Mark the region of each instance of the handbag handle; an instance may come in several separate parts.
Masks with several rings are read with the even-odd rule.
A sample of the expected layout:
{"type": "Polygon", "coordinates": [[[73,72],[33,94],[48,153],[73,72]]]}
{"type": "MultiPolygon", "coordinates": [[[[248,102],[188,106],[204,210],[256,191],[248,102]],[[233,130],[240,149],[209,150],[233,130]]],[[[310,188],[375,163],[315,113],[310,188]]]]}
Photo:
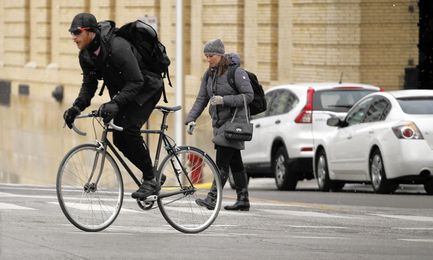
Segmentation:
{"type": "MultiPolygon", "coordinates": [[[[243,94],[241,94],[243,98],[244,104],[244,108],[246,116],[246,119],[248,124],[250,123],[249,120],[248,111],[245,95],[243,94]]],[[[236,107],[234,114],[232,118],[231,122],[233,122],[236,116],[238,109],[238,107],[236,107]]]]}

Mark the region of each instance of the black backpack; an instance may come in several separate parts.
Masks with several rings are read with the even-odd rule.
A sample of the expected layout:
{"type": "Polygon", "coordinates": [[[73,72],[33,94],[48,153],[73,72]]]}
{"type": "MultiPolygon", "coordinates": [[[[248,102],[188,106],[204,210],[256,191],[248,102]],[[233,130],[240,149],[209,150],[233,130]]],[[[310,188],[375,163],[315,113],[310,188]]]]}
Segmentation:
{"type": "MultiPolygon", "coordinates": [[[[252,72],[245,70],[250,80],[254,93],[254,97],[253,101],[249,105],[250,115],[255,115],[265,111],[267,107],[264,91],[262,86],[259,82],[257,76],[252,72]]],[[[229,83],[232,88],[236,89],[235,78],[235,73],[236,69],[240,66],[240,60],[238,55],[233,53],[225,55],[231,62],[228,69],[227,78],[229,83]]]]}
{"type": "MultiPolygon", "coordinates": [[[[259,82],[257,76],[252,72],[248,71],[244,69],[248,76],[254,93],[254,97],[253,101],[249,105],[250,115],[255,115],[265,111],[267,107],[267,103],[265,97],[263,86],[259,82]]],[[[235,72],[238,67],[240,67],[240,58],[238,54],[234,53],[229,53],[224,56],[230,61],[227,74],[227,79],[230,86],[238,92],[235,82],[235,72]]],[[[206,73],[206,81],[209,79],[209,69],[206,73]]]]}
{"type": "MultiPolygon", "coordinates": [[[[249,103],[250,116],[251,115],[255,115],[265,111],[267,107],[264,91],[262,86],[259,82],[257,76],[252,72],[245,70],[250,80],[254,93],[254,98],[251,103],[249,103]]],[[[230,65],[229,70],[227,75],[229,84],[232,88],[236,89],[235,78],[235,72],[238,66],[231,66],[230,65]]]]}
{"type": "MultiPolygon", "coordinates": [[[[161,76],[163,78],[167,77],[170,87],[172,87],[171,81],[169,75],[169,66],[171,62],[166,52],[165,46],[159,41],[157,33],[153,27],[146,23],[140,20],[136,20],[136,21],[128,23],[113,31],[114,34],[123,38],[130,42],[137,50],[140,54],[146,67],[146,69],[161,76]]],[[[163,91],[164,102],[167,103],[166,93],[164,86],[163,91]]]]}

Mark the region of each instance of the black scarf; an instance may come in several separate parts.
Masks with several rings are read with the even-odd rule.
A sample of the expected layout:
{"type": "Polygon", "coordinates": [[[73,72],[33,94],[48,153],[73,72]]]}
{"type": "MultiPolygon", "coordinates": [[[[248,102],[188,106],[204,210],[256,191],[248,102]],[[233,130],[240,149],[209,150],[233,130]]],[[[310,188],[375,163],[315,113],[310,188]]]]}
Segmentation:
{"type": "Polygon", "coordinates": [[[86,49],[91,53],[93,53],[100,47],[101,43],[101,36],[99,31],[98,29],[95,33],[95,36],[91,43],[90,43],[86,49]]]}

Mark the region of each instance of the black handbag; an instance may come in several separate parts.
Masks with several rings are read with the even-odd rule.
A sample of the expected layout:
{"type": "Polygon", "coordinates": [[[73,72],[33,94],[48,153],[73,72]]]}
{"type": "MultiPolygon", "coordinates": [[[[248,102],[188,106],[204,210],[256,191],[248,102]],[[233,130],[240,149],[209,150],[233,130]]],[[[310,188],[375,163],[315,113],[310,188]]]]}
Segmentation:
{"type": "Polygon", "coordinates": [[[246,116],[246,120],[238,121],[234,121],[240,119],[235,117],[238,111],[237,107],[231,120],[231,121],[226,122],[224,130],[224,135],[227,140],[242,141],[249,141],[252,139],[253,129],[253,125],[249,120],[248,110],[245,97],[243,94],[244,106],[244,108],[246,116]]]}

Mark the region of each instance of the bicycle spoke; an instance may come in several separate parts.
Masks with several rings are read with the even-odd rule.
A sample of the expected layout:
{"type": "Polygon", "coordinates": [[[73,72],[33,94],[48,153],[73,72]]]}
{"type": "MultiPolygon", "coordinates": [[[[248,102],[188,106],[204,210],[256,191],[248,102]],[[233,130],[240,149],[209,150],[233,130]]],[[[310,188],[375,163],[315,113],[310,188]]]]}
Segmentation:
{"type": "Polygon", "coordinates": [[[203,152],[195,148],[187,147],[178,147],[175,153],[170,154],[162,161],[159,171],[167,177],[165,183],[161,188],[160,195],[158,198],[158,202],[161,212],[168,223],[181,232],[190,233],[195,233],[203,231],[211,225],[216,218],[220,208],[221,198],[221,187],[218,170],[212,160],[203,152]],[[205,199],[214,181],[217,184],[216,189],[218,200],[217,198],[215,209],[210,210],[197,204],[196,199],[205,199]]]}
{"type": "Polygon", "coordinates": [[[65,157],[59,169],[57,185],[57,191],[60,205],[65,215],[72,224],[85,231],[99,231],[104,229],[110,225],[115,219],[119,213],[123,198],[123,184],[119,169],[111,156],[106,153],[101,175],[100,171],[102,163],[101,161],[104,156],[97,156],[96,153],[101,153],[95,145],[81,145],[71,150],[65,157]]]}

